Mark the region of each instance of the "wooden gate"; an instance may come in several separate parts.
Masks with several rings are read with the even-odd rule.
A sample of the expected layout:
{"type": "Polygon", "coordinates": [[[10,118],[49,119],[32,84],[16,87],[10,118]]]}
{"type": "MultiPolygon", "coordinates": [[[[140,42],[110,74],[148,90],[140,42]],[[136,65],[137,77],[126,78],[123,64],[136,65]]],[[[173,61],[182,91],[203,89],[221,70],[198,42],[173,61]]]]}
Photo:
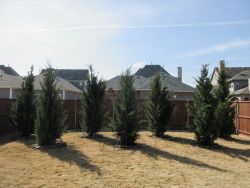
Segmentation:
{"type": "Polygon", "coordinates": [[[250,136],[250,101],[237,101],[235,106],[236,110],[236,114],[235,123],[236,130],[238,134],[242,134],[250,136]]]}

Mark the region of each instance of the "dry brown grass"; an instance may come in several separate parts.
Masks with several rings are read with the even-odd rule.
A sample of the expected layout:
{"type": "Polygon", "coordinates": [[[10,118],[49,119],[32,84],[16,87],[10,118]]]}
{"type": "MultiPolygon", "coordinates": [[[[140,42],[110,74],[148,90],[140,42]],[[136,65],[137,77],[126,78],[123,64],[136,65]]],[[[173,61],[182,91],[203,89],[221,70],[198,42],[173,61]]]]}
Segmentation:
{"type": "Polygon", "coordinates": [[[47,149],[42,151],[30,148],[33,141],[12,141],[0,139],[0,187],[89,187],[250,187],[250,139],[236,136],[231,141],[217,140],[218,146],[213,150],[197,147],[193,142],[193,134],[182,132],[169,132],[167,138],[163,139],[158,139],[150,136],[149,132],[142,132],[140,137],[139,144],[132,149],[127,150],[118,148],[113,146],[115,142],[111,133],[100,133],[104,136],[92,140],[85,138],[80,138],[81,133],[77,132],[64,134],[63,139],[68,145],[67,147],[52,149],[47,149]]]}

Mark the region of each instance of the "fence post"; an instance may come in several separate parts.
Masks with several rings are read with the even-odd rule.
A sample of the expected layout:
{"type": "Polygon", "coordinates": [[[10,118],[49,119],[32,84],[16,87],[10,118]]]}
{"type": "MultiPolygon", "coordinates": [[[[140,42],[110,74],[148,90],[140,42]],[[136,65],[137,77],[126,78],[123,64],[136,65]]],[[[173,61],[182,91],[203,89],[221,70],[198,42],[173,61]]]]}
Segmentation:
{"type": "Polygon", "coordinates": [[[239,132],[239,102],[237,99],[236,104],[236,134],[240,133],[239,132]]]}

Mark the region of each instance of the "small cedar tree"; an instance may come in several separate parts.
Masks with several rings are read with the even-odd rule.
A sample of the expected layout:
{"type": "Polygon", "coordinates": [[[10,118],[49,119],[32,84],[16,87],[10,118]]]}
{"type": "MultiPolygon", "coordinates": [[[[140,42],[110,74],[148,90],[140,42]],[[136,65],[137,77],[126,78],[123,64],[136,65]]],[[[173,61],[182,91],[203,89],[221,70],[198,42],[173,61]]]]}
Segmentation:
{"type": "Polygon", "coordinates": [[[120,144],[124,146],[130,146],[134,145],[136,141],[139,137],[138,133],[140,126],[138,119],[138,106],[136,98],[136,92],[134,86],[133,88],[134,79],[132,74],[131,73],[130,69],[127,69],[120,77],[120,93],[115,103],[114,104],[114,116],[112,124],[113,124],[114,129],[116,132],[116,136],[120,144]]]}
{"type": "Polygon", "coordinates": [[[222,138],[229,138],[230,136],[234,131],[234,119],[235,113],[234,108],[230,105],[229,98],[229,85],[227,81],[227,77],[225,68],[223,65],[220,69],[219,73],[218,82],[218,86],[216,86],[214,90],[214,94],[216,102],[216,107],[214,115],[215,121],[215,123],[218,128],[218,136],[222,138]]]}
{"type": "Polygon", "coordinates": [[[50,65],[43,73],[43,81],[39,84],[41,84],[41,92],[39,96],[37,108],[37,115],[35,123],[35,130],[37,138],[37,144],[41,146],[48,145],[52,144],[56,142],[56,140],[60,138],[65,128],[66,113],[65,115],[63,100],[59,94],[60,93],[56,83],[57,83],[56,78],[54,71],[50,65]]]}
{"type": "Polygon", "coordinates": [[[161,78],[159,74],[157,74],[153,80],[151,84],[151,91],[149,97],[149,103],[147,107],[147,119],[149,127],[153,134],[157,137],[162,137],[167,129],[167,127],[171,117],[172,107],[170,96],[168,91],[166,87],[165,86],[162,90],[161,82],[161,78]]]}
{"type": "Polygon", "coordinates": [[[90,68],[90,74],[86,82],[86,87],[84,91],[83,90],[82,105],[82,123],[81,123],[83,131],[85,131],[88,135],[88,137],[91,137],[99,131],[105,125],[106,119],[105,121],[104,102],[105,92],[106,86],[106,82],[101,79],[99,79],[97,75],[95,75],[91,65],[90,68]]]}
{"type": "Polygon", "coordinates": [[[197,80],[196,78],[197,85],[195,91],[194,99],[193,104],[194,105],[190,106],[188,111],[193,120],[192,121],[188,126],[190,130],[194,131],[196,140],[199,144],[207,146],[211,146],[214,142],[214,141],[217,137],[217,128],[214,123],[214,108],[215,110],[214,98],[212,94],[212,87],[210,79],[208,76],[208,65],[203,65],[201,70],[201,74],[199,78],[197,80]]]}
{"type": "Polygon", "coordinates": [[[19,93],[15,102],[12,107],[11,112],[11,119],[16,131],[19,132],[22,137],[26,137],[32,134],[33,134],[34,130],[35,112],[36,107],[35,100],[34,88],[33,84],[34,80],[33,69],[33,65],[28,73],[27,77],[25,77],[23,83],[22,81],[21,89],[20,93],[19,93]]]}

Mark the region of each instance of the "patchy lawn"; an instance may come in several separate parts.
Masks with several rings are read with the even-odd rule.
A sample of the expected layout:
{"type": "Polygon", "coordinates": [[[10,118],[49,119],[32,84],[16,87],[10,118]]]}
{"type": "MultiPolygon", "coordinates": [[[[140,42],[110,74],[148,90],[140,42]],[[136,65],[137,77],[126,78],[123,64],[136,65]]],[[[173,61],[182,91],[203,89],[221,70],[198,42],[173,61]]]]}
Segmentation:
{"type": "Polygon", "coordinates": [[[250,139],[242,137],[234,136],[231,141],[217,140],[218,146],[213,150],[198,147],[193,143],[193,133],[177,132],[168,132],[166,138],[162,139],[151,137],[149,132],[142,132],[138,144],[132,149],[127,150],[114,147],[115,141],[111,133],[101,133],[102,136],[92,140],[85,138],[80,138],[81,132],[72,132],[64,135],[63,139],[68,145],[67,147],[52,149],[47,149],[42,151],[30,148],[30,146],[34,140],[24,141],[12,141],[0,138],[0,187],[108,187],[250,187],[250,139]]]}

